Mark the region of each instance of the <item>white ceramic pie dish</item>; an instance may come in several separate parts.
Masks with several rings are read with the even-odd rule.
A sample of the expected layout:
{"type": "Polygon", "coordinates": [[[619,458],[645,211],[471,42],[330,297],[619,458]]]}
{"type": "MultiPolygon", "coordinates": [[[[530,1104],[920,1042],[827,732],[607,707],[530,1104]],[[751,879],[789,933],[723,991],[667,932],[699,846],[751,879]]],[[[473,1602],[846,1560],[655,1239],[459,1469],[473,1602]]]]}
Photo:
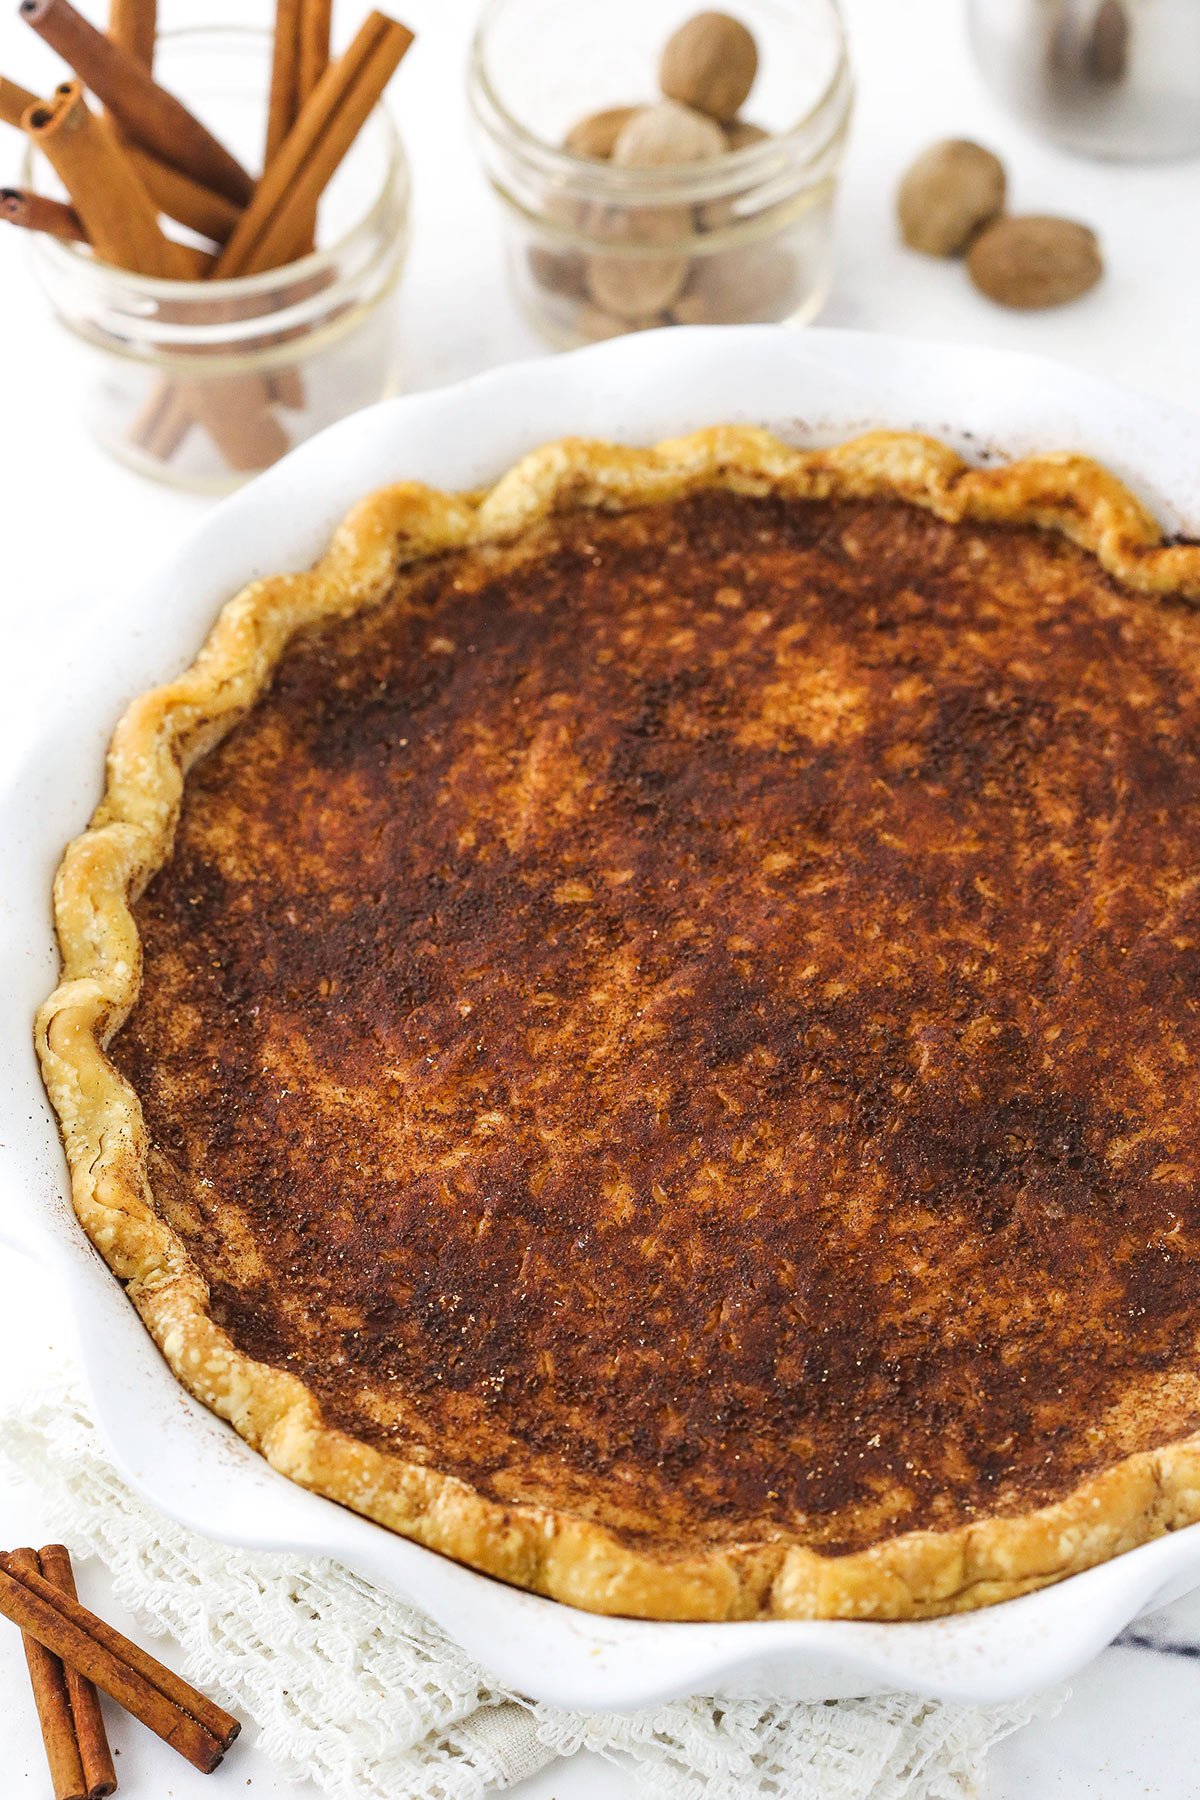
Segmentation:
{"type": "Polygon", "coordinates": [[[64,656],[64,672],[24,762],[0,788],[0,831],[7,850],[0,933],[7,992],[0,1014],[0,1073],[5,1099],[0,1146],[0,1231],[49,1263],[63,1281],[99,1427],[119,1467],[152,1504],[203,1533],[239,1545],[333,1557],[422,1607],[501,1681],[538,1698],[591,1710],[637,1706],[687,1693],[755,1693],[823,1699],[897,1688],[955,1699],[998,1700],[1060,1680],[1091,1657],[1135,1615],[1200,1583],[1200,1526],[1189,1528],[1037,1594],[961,1618],[887,1625],[836,1623],[661,1624],[598,1618],[506,1587],[449,1562],[287,1482],[180,1388],[70,1212],[62,1154],[31,1051],[30,1018],[56,975],[47,896],[60,851],[98,798],[105,742],[126,700],[189,662],[222,601],[253,576],[310,563],[347,507],[373,487],[407,476],[457,488],[487,482],[524,451],[561,434],[645,441],[717,421],[761,422],[796,442],[829,442],[873,425],[930,431],[974,457],[1068,447],[1099,457],[1146,499],[1171,530],[1200,532],[1200,418],[1034,358],[841,333],[753,327],[643,334],[564,357],[509,367],[451,389],[387,403],[337,425],[211,513],[148,584],[95,619],[64,656]]]}

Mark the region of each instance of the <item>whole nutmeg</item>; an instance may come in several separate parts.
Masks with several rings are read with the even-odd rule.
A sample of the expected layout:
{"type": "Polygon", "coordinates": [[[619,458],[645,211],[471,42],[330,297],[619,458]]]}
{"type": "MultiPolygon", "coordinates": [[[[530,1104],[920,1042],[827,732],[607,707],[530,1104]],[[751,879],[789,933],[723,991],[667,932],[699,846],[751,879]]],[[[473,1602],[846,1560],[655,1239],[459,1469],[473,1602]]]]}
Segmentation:
{"type": "Polygon", "coordinates": [[[581,298],[586,292],[586,260],[582,254],[574,250],[558,251],[536,244],[529,247],[526,254],[530,274],[537,285],[550,293],[572,298],[581,298]]]}
{"type": "Polygon", "coordinates": [[[591,299],[606,312],[623,319],[643,319],[667,309],[682,290],[691,266],[685,250],[694,229],[690,208],[671,206],[665,207],[622,207],[598,211],[591,223],[591,236],[612,246],[611,251],[595,253],[588,258],[585,275],[587,291],[591,299]]]}
{"type": "Polygon", "coordinates": [[[634,317],[616,316],[593,304],[585,304],[577,310],[574,322],[576,333],[585,340],[592,342],[607,340],[625,334],[654,328],[670,322],[666,314],[660,313],[634,317]]]}
{"type": "Polygon", "coordinates": [[[1061,218],[1032,215],[1002,218],[987,227],[975,241],[967,257],[967,270],[975,286],[991,300],[1012,308],[1035,309],[1056,306],[1078,298],[1095,285],[1104,269],[1095,233],[1080,223],[1061,218]]]}
{"type": "Polygon", "coordinates": [[[1084,44],[1083,60],[1086,73],[1097,83],[1112,84],[1121,82],[1127,76],[1130,53],[1131,19],[1122,0],[1101,0],[1093,19],[1084,44]]]}
{"type": "Polygon", "coordinates": [[[630,167],[667,166],[702,161],[724,153],[727,146],[724,132],[712,119],[671,99],[637,110],[617,135],[611,155],[613,164],[630,167]]]}
{"type": "MultiPolygon", "coordinates": [[[[735,196],[725,195],[718,199],[706,202],[697,208],[697,225],[702,232],[722,230],[731,225],[737,216],[737,205],[735,196]]],[[[771,135],[762,128],[749,122],[735,121],[725,129],[727,149],[733,152],[767,140],[771,135]]]]}
{"type": "Polygon", "coordinates": [[[771,243],[758,242],[697,258],[684,290],[671,308],[674,321],[685,324],[712,324],[775,322],[785,319],[794,307],[800,272],[795,256],[771,243]]]}
{"type": "Polygon", "coordinates": [[[1048,22],[1050,27],[1045,49],[1046,62],[1053,86],[1069,86],[1075,82],[1083,57],[1080,21],[1073,10],[1060,6],[1050,16],[1048,22]]]}
{"type": "Polygon", "coordinates": [[[575,155],[595,160],[606,160],[611,157],[616,141],[622,129],[641,108],[634,106],[624,106],[607,109],[579,120],[568,132],[563,141],[563,147],[575,155]]]}
{"type": "Polygon", "coordinates": [[[661,57],[659,79],[663,94],[725,123],[734,120],[752,87],[757,73],[758,57],[755,39],[745,25],[727,14],[713,11],[697,14],[685,22],[666,43],[661,57]]]}
{"type": "Polygon", "coordinates": [[[897,210],[902,238],[910,247],[930,255],[945,257],[961,255],[979,230],[1003,210],[1007,182],[1003,166],[995,154],[969,140],[947,140],[930,147],[911,165],[901,182],[897,196],[897,210]]]}
{"type": "Polygon", "coordinates": [[[587,263],[585,280],[588,294],[604,311],[621,319],[634,320],[662,311],[671,305],[683,287],[689,271],[689,259],[664,256],[636,260],[611,256],[593,256],[587,263]]]}
{"type": "Polygon", "coordinates": [[[751,122],[735,119],[725,129],[727,146],[730,151],[737,151],[766,140],[771,135],[765,129],[751,122]]]}

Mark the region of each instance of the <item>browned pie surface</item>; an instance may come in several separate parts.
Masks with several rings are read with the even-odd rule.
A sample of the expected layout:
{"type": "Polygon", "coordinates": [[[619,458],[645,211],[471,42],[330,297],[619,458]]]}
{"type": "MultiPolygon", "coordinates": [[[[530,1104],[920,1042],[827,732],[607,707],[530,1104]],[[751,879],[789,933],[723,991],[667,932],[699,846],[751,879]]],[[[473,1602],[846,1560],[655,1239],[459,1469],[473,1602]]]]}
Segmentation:
{"type": "Polygon", "coordinates": [[[286,656],[266,700],[190,777],[175,855],[136,909],[146,951],[143,996],[112,1050],[145,1102],[157,1198],[211,1283],[213,1313],[242,1350],[301,1376],[333,1425],[462,1475],[487,1495],[578,1509],[639,1542],[713,1544],[786,1528],[829,1550],[1059,1496],[1090,1471],[1200,1425],[1169,1373],[1194,1362],[1200,1294],[1200,626],[1187,607],[1126,596],[1085,555],[1031,529],[950,527],[898,504],[758,501],[712,494],[623,516],[571,515],[517,549],[431,562],[376,612],[308,634],[286,656]]]}

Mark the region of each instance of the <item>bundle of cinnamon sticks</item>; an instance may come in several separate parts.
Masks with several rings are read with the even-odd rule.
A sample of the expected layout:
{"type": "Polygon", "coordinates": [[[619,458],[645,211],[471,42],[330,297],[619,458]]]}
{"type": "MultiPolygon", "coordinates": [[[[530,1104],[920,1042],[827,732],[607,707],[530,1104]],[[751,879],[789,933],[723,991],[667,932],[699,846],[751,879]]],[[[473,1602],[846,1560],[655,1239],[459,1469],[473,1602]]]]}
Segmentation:
{"type": "Polygon", "coordinates": [[[39,1552],[26,1548],[0,1554],[0,1613],[22,1629],[26,1656],[56,1800],[100,1800],[116,1791],[117,1779],[96,1690],[102,1689],[202,1772],[213,1772],[240,1731],[239,1722],[79,1603],[69,1554],[63,1545],[49,1545],[39,1552]]]}
{"type": "MultiPolygon", "coordinates": [[[[106,33],[91,25],[68,0],[21,0],[20,14],[66,62],[74,74],[45,99],[0,76],[0,120],[20,127],[51,163],[69,197],[64,203],[17,188],[0,190],[0,220],[90,246],[97,259],[140,274],[181,282],[221,280],[279,268],[306,254],[314,245],[318,202],[413,40],[407,28],[380,12],[371,12],[343,56],[330,60],[330,0],[277,0],[263,171],[257,181],[195,115],[153,76],[157,0],[113,0],[106,33]]],[[[165,388],[140,425],[154,454],[169,454],[195,417],[214,435],[234,469],[261,467],[288,446],[271,431],[270,394],[241,383],[224,409],[206,405],[197,385],[165,388]]]]}

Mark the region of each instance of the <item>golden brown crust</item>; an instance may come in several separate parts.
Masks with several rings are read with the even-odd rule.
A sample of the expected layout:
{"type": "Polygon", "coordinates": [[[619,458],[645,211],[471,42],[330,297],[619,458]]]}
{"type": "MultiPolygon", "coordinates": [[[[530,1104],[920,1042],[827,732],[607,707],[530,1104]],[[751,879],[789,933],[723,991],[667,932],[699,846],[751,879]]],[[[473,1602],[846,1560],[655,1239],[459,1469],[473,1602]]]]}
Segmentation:
{"type": "Polygon", "coordinates": [[[1131,1456],[1085,1480],[1065,1497],[1017,1516],[982,1516],[948,1530],[916,1530],[840,1554],[821,1554],[782,1531],[679,1553],[637,1543],[563,1507],[503,1504],[458,1476],[409,1461],[331,1426],[312,1393],[292,1375],[246,1356],[214,1321],[209,1288],[184,1244],[155,1207],[142,1107],[103,1052],[137,996],[141,950],[130,904],[171,851],[186,769],[242,717],[272,675],[288,639],[304,624],[369,608],[389,591],[396,568],[434,553],[509,540],[555,511],[640,506],[709,488],[801,499],[906,499],[943,520],[1038,524],[1092,551],[1109,574],[1142,593],[1200,596],[1200,550],[1164,542],[1152,520],[1110,475],[1080,458],[1044,457],[988,471],[967,470],[949,451],[927,440],[877,433],[831,451],[800,454],[753,430],[718,429],[642,452],[574,442],[550,446],[527,459],[485,496],[449,497],[411,486],[389,490],[356,509],[313,574],[257,583],[229,604],[192,671],[131,708],[111,748],[108,791],[89,831],[69,849],[55,890],[64,979],[39,1016],[38,1039],[47,1085],[63,1125],[77,1211],[181,1379],[285,1473],[441,1551],[522,1586],[599,1611],[682,1618],[918,1616],[978,1606],[1056,1579],[1199,1516],[1200,1440],[1192,1437],[1131,1456]]]}

